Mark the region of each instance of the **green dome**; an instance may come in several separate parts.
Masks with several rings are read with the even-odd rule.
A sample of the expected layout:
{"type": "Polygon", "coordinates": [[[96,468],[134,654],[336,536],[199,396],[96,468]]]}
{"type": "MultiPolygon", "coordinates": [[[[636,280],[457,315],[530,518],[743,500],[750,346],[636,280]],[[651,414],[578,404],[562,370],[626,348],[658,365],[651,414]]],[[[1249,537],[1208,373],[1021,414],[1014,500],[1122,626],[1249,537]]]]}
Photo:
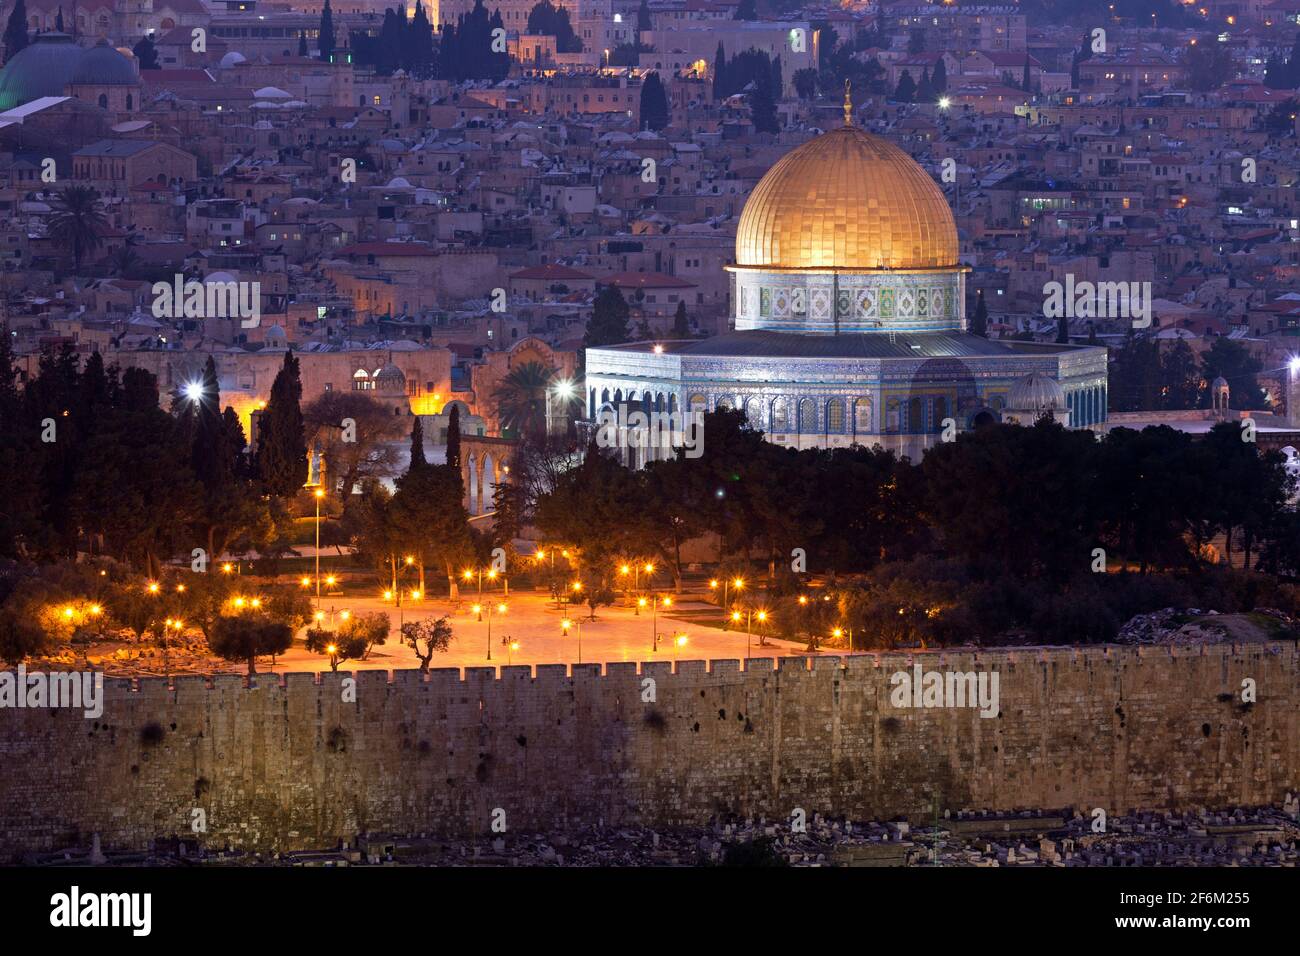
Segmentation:
{"type": "Polygon", "coordinates": [[[105,86],[114,85],[139,85],[133,63],[102,39],[97,45],[83,52],[71,79],[72,84],[105,86]]]}
{"type": "Polygon", "coordinates": [[[63,96],[68,85],[74,83],[90,85],[134,85],[138,83],[134,68],[129,60],[103,41],[94,48],[86,49],[77,45],[69,35],[51,32],[42,34],[7,62],[0,72],[0,110],[7,110],[45,96],[63,96]]]}

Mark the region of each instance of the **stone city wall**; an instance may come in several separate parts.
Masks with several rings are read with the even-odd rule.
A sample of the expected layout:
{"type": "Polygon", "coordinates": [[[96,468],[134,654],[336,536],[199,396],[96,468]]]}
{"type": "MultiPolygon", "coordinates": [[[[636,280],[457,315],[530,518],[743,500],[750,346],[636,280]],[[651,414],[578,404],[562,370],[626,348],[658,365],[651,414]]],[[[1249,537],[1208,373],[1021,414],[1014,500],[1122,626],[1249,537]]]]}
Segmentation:
{"type": "Polygon", "coordinates": [[[905,815],[927,820],[939,808],[1164,808],[1275,803],[1300,787],[1300,653],[1293,642],[1180,648],[1031,649],[799,658],[729,661],[634,664],[551,666],[480,669],[357,673],[354,702],[345,702],[345,674],[237,677],[107,680],[103,716],[88,720],[80,710],[0,709],[0,859],[87,842],[97,831],[105,848],[144,848],[155,836],[190,835],[196,808],[206,815],[206,845],[272,850],[331,847],[362,832],[488,834],[498,808],[509,830],[553,831],[571,824],[699,824],[720,813],[787,818],[793,810],[876,819],[905,815]],[[889,675],[911,670],[914,658],[927,670],[998,672],[1000,713],[987,719],[970,707],[894,708],[889,675]],[[1241,702],[1246,677],[1258,687],[1256,703],[1241,702]]]}

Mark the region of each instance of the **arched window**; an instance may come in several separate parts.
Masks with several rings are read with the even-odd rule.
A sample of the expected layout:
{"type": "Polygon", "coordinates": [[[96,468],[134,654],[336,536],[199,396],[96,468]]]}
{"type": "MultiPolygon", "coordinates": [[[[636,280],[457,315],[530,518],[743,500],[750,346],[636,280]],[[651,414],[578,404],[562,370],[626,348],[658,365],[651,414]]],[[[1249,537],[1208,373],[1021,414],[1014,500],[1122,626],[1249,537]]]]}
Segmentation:
{"type": "Polygon", "coordinates": [[[725,397],[717,398],[715,409],[731,409],[732,407],[730,400],[725,397]]]}
{"type": "Polygon", "coordinates": [[[855,400],[854,405],[854,433],[869,433],[872,429],[872,403],[870,398],[863,397],[855,400]]]}
{"type": "Polygon", "coordinates": [[[782,398],[778,398],[773,401],[771,411],[771,423],[772,431],[778,433],[783,433],[788,431],[788,413],[786,400],[782,398]]]}
{"type": "Polygon", "coordinates": [[[696,412],[702,412],[707,410],[707,398],[702,394],[697,393],[690,396],[688,406],[688,410],[693,413],[696,412]]]}
{"type": "Polygon", "coordinates": [[[98,98],[98,105],[102,108],[107,109],[108,105],[108,98],[106,94],[100,94],[98,98]]]}
{"type": "Polygon", "coordinates": [[[933,402],[933,411],[932,430],[937,431],[941,431],[943,427],[942,423],[949,415],[947,398],[943,396],[937,396],[933,402]]]}
{"type": "Polygon", "coordinates": [[[826,430],[828,434],[839,434],[844,432],[844,402],[839,398],[828,401],[826,412],[826,430]]]}
{"type": "Polygon", "coordinates": [[[761,404],[757,398],[751,398],[746,401],[745,408],[746,416],[749,423],[754,429],[762,429],[762,409],[761,404]]]}
{"type": "Polygon", "coordinates": [[[126,109],[129,111],[133,110],[133,94],[128,93],[126,97],[126,109]]]}
{"type": "Polygon", "coordinates": [[[816,432],[817,426],[816,403],[811,399],[805,399],[800,402],[798,420],[800,434],[811,434],[816,432]]]}
{"type": "Polygon", "coordinates": [[[913,434],[925,432],[925,402],[920,396],[909,399],[907,411],[908,417],[907,432],[913,434]]]}

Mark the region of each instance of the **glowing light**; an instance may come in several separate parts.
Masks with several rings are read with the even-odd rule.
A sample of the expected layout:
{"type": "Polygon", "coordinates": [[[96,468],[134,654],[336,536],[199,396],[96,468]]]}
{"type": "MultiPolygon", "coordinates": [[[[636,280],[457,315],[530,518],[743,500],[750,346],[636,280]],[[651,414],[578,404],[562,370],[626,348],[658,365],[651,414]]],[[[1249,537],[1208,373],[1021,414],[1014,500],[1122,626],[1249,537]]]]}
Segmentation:
{"type": "Polygon", "coordinates": [[[661,604],[664,606],[672,606],[672,598],[668,597],[661,598],[661,604]]]}
{"type": "Polygon", "coordinates": [[[566,618],[567,619],[562,620],[561,625],[562,629],[567,632],[572,626],[572,621],[566,618]]]}
{"type": "Polygon", "coordinates": [[[102,609],[100,605],[96,604],[92,604],[89,609],[91,615],[96,616],[100,615],[102,613],[102,609]]]}
{"type": "Polygon", "coordinates": [[[545,552],[541,550],[538,550],[535,555],[536,559],[541,560],[545,558],[545,552]]]}
{"type": "Polygon", "coordinates": [[[516,641],[512,641],[509,648],[513,651],[519,650],[520,644],[516,641]]]}
{"type": "Polygon", "coordinates": [[[229,563],[225,563],[222,567],[223,573],[233,573],[233,565],[229,563]]]}
{"type": "Polygon", "coordinates": [[[716,579],[714,579],[709,582],[709,588],[716,589],[719,585],[719,581],[716,579]]]}
{"type": "Polygon", "coordinates": [[[653,348],[654,354],[661,354],[664,352],[664,348],[662,344],[656,344],[653,348]]]}
{"type": "Polygon", "coordinates": [[[467,570],[463,572],[462,577],[467,581],[472,579],[472,571],[467,570]]]}
{"type": "Polygon", "coordinates": [[[326,649],[329,654],[332,655],[336,654],[337,648],[335,644],[329,644],[326,649]]]}
{"type": "Polygon", "coordinates": [[[498,604],[496,609],[498,613],[505,613],[507,610],[507,606],[503,603],[498,604]]]}
{"type": "Polygon", "coordinates": [[[832,637],[839,638],[843,636],[843,632],[841,628],[835,627],[832,632],[832,637]]]}
{"type": "Polygon", "coordinates": [[[252,607],[256,609],[260,608],[262,603],[260,598],[254,598],[251,602],[252,607]]]}
{"type": "Polygon", "coordinates": [[[762,622],[766,621],[767,617],[767,613],[764,611],[759,611],[756,616],[759,621],[762,622]]]}
{"type": "Polygon", "coordinates": [[[491,570],[488,574],[489,580],[495,580],[497,576],[497,572],[495,570],[491,570]]]}
{"type": "Polygon", "coordinates": [[[189,383],[184,386],[183,392],[186,398],[193,402],[197,402],[201,400],[204,393],[204,389],[202,383],[189,383]]]}
{"type": "Polygon", "coordinates": [[[320,621],[324,619],[325,615],[324,611],[317,611],[314,616],[315,620],[320,621]]]}
{"type": "Polygon", "coordinates": [[[157,582],[150,582],[147,587],[147,590],[151,593],[158,593],[159,589],[159,586],[157,582]]]}
{"type": "Polygon", "coordinates": [[[945,110],[949,108],[951,104],[951,100],[947,97],[941,97],[938,101],[939,108],[945,110]]]}
{"type": "Polygon", "coordinates": [[[336,578],[332,575],[326,577],[326,585],[333,586],[336,582],[336,578]]]}
{"type": "Polygon", "coordinates": [[[577,393],[573,382],[566,379],[556,383],[554,390],[561,398],[570,399],[577,393]]]}
{"type": "Polygon", "coordinates": [[[738,589],[743,588],[745,582],[740,578],[736,578],[732,583],[734,587],[738,589]]]}
{"type": "Polygon", "coordinates": [[[1292,375],[1300,376],[1300,356],[1296,356],[1291,358],[1289,362],[1289,369],[1292,375]]]}
{"type": "Polygon", "coordinates": [[[385,590],[383,593],[383,600],[391,600],[393,597],[393,592],[390,590],[385,590]]]}
{"type": "Polygon", "coordinates": [[[177,593],[183,593],[186,589],[185,584],[177,584],[176,589],[177,593]]]}
{"type": "Polygon", "coordinates": [[[243,597],[236,597],[233,601],[234,605],[238,608],[244,607],[246,602],[243,597]]]}
{"type": "Polygon", "coordinates": [[[638,605],[641,607],[645,607],[647,604],[647,599],[643,597],[638,599],[638,605]]]}
{"type": "Polygon", "coordinates": [[[472,613],[478,614],[482,612],[482,606],[478,604],[474,604],[471,609],[472,613]]]}
{"type": "Polygon", "coordinates": [[[340,619],[345,621],[350,618],[350,611],[346,610],[340,611],[340,619]]]}
{"type": "Polygon", "coordinates": [[[629,574],[631,570],[629,566],[625,564],[620,569],[620,574],[624,575],[629,574]]]}
{"type": "Polygon", "coordinates": [[[405,560],[405,564],[409,566],[414,564],[414,560],[413,556],[406,556],[404,560],[405,560]]]}
{"type": "Polygon", "coordinates": [[[742,616],[739,611],[733,611],[731,616],[733,621],[740,621],[742,616]]]}
{"type": "Polygon", "coordinates": [[[313,493],[314,497],[318,499],[322,499],[325,495],[325,494],[322,488],[316,488],[313,493]]]}
{"type": "Polygon", "coordinates": [[[676,643],[679,648],[686,645],[688,641],[687,635],[679,635],[676,639],[676,643]]]}
{"type": "Polygon", "coordinates": [[[63,613],[66,618],[72,618],[74,614],[74,610],[70,607],[66,607],[63,613]]]}
{"type": "Polygon", "coordinates": [[[805,606],[808,602],[808,598],[804,595],[800,595],[798,599],[798,603],[805,606]]]}
{"type": "Polygon", "coordinates": [[[421,592],[418,590],[412,590],[411,595],[412,599],[419,600],[421,596],[421,592]]]}
{"type": "Polygon", "coordinates": [[[310,586],[310,577],[303,577],[300,582],[301,586],[305,588],[310,586]]]}
{"type": "Polygon", "coordinates": [[[574,581],[572,585],[572,589],[576,592],[582,591],[582,586],[581,582],[574,581]]]}

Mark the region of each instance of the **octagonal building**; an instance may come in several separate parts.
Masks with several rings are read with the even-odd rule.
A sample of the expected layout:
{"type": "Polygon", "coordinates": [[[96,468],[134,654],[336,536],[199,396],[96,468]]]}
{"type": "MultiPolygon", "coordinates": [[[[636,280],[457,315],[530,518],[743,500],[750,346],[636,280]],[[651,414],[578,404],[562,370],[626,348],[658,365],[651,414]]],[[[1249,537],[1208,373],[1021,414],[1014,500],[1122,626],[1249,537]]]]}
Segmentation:
{"type": "MultiPolygon", "coordinates": [[[[1103,347],[989,340],[966,331],[965,279],[954,218],[940,187],[903,149],[847,123],[790,151],[767,172],[750,194],[737,227],[735,264],[730,266],[733,331],[705,340],[655,341],[586,349],[586,413],[592,422],[629,411],[662,412],[739,408],[772,442],[801,448],[876,444],[916,458],[938,439],[948,418],[961,430],[1000,419],[1013,385],[1031,375],[1049,378],[1061,387],[1072,428],[1093,426],[1106,419],[1107,355],[1103,347]]],[[[625,457],[634,464],[671,454],[665,447],[643,447],[633,440],[625,457]]]]}

